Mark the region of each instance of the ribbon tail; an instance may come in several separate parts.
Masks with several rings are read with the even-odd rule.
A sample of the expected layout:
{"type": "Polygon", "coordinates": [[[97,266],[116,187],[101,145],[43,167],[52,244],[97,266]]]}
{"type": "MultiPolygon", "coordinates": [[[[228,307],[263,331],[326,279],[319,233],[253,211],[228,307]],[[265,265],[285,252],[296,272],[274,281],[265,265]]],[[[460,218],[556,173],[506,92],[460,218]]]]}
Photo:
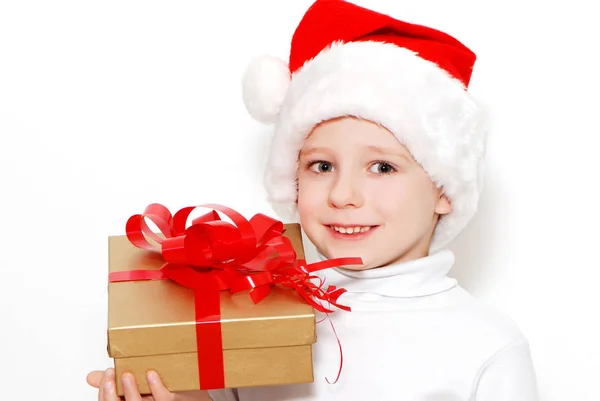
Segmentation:
{"type": "Polygon", "coordinates": [[[333,323],[328,313],[326,316],[329,321],[335,336],[338,343],[340,354],[340,364],[337,376],[334,382],[333,383],[328,380],[330,379],[325,378],[328,384],[333,384],[337,383],[341,375],[343,364],[343,353],[342,346],[336,331],[333,323]]]}
{"type": "Polygon", "coordinates": [[[338,267],[346,265],[362,265],[363,263],[362,258],[348,257],[350,258],[344,258],[330,259],[316,262],[306,265],[306,270],[311,273],[320,270],[338,267]]]}

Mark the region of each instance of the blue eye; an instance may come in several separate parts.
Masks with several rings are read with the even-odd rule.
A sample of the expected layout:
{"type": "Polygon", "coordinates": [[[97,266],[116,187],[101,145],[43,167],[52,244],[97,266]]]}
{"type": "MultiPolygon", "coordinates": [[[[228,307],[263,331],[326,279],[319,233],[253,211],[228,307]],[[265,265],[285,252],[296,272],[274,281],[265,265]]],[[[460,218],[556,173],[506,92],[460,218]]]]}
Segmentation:
{"type": "Polygon", "coordinates": [[[389,174],[395,172],[396,170],[392,165],[386,162],[375,162],[371,167],[369,171],[373,172],[374,173],[383,175],[385,174],[389,174]]]}
{"type": "Polygon", "coordinates": [[[309,167],[311,171],[318,173],[325,173],[333,171],[333,166],[331,163],[324,161],[316,161],[318,162],[314,162],[310,163],[309,167]]]}

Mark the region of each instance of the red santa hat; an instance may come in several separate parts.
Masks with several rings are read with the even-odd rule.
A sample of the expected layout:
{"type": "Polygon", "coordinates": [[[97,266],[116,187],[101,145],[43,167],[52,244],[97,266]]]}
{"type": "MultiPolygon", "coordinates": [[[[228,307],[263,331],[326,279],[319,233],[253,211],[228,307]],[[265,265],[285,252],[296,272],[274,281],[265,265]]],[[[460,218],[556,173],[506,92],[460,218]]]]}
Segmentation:
{"type": "Polygon", "coordinates": [[[285,220],[297,220],[297,178],[298,156],[306,138],[318,123],[339,117],[353,116],[380,124],[392,132],[406,147],[438,186],[442,187],[453,206],[452,212],[441,217],[434,235],[430,251],[438,250],[447,244],[465,227],[476,212],[482,184],[484,147],[487,122],[484,112],[467,91],[476,55],[456,39],[447,34],[431,28],[401,21],[342,0],[317,0],[306,12],[293,35],[288,63],[274,56],[261,56],[251,61],[243,77],[243,99],[250,116],[261,122],[274,125],[274,134],[266,168],[265,183],[269,201],[276,212],[285,220]]]}

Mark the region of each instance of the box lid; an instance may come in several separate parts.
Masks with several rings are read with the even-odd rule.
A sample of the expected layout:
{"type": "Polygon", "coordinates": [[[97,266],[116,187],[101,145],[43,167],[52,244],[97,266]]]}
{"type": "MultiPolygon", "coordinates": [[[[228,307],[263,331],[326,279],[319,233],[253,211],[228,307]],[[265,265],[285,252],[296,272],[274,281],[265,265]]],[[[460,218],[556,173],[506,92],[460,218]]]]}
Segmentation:
{"type": "MultiPolygon", "coordinates": [[[[196,352],[195,312],[193,291],[168,280],[108,283],[108,350],[110,358],[196,352]]],[[[273,286],[269,295],[257,304],[253,303],[247,292],[232,294],[227,291],[221,291],[221,328],[223,349],[277,347],[310,344],[315,342],[315,314],[313,309],[293,290],[273,286]]],[[[160,269],[164,262],[161,256],[135,247],[123,236],[109,236],[109,272],[143,269],[160,269]]],[[[287,224],[285,234],[292,243],[299,259],[304,257],[300,226],[296,224],[287,224]]]]}

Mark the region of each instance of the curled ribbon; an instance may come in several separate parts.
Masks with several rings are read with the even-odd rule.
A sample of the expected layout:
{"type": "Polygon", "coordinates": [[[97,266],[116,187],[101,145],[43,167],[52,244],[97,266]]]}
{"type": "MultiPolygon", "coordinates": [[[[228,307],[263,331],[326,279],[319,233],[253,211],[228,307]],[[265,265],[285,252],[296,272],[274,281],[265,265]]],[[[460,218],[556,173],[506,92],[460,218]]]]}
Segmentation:
{"type": "Polygon", "coordinates": [[[296,290],[314,309],[327,314],[334,311],[331,306],[350,311],[349,307],[340,304],[336,301],[346,290],[332,286],[323,289],[324,282],[313,273],[320,270],[345,265],[362,264],[361,258],[339,258],[308,264],[303,260],[297,260],[291,241],[283,235],[284,224],[263,214],[256,214],[249,221],[232,209],[216,204],[208,204],[182,208],[173,215],[165,206],[155,203],[147,206],[144,213],[131,216],[126,223],[127,238],[136,247],[154,252],[160,251],[166,263],[158,270],[136,270],[110,273],[109,282],[168,279],[194,291],[200,390],[225,388],[220,319],[220,291],[228,290],[232,293],[247,291],[255,304],[267,296],[272,286],[277,284],[296,290]],[[186,227],[191,213],[198,207],[214,209],[195,219],[186,227]],[[155,224],[162,236],[157,235],[147,225],[146,218],[155,224]],[[217,210],[231,219],[235,225],[221,220],[217,210]],[[146,237],[152,239],[157,244],[152,244],[146,237]]]}

